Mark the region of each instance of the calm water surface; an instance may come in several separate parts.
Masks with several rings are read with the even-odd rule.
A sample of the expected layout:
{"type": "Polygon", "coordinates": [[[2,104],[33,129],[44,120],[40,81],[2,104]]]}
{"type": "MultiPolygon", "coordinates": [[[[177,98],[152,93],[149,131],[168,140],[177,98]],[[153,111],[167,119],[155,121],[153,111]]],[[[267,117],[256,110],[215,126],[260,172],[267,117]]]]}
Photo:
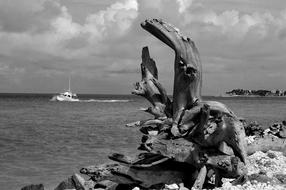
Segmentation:
{"type": "MultiPolygon", "coordinates": [[[[103,163],[108,161],[107,155],[113,152],[121,152],[129,154],[135,154],[138,145],[140,141],[140,134],[137,129],[128,128],[124,127],[125,124],[137,120],[150,118],[150,116],[139,111],[138,108],[149,106],[148,102],[135,96],[111,95],[82,95],[78,97],[86,101],[76,102],[50,102],[51,95],[11,94],[1,94],[0,99],[0,185],[2,190],[16,190],[28,184],[35,183],[44,183],[46,189],[51,189],[72,174],[76,172],[78,173],[80,168],[84,166],[103,163]]],[[[286,98],[253,98],[241,97],[221,98],[207,97],[204,99],[219,101],[225,103],[229,107],[239,116],[243,117],[249,121],[255,120],[266,126],[277,121],[286,120],[286,98]]]]}

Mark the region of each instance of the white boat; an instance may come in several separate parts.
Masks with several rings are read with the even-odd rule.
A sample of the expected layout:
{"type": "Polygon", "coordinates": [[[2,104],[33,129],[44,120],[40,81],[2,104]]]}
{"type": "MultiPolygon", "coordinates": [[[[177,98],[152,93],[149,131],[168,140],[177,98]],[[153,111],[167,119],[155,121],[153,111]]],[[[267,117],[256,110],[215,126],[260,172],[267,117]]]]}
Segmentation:
{"type": "Polygon", "coordinates": [[[51,100],[54,101],[65,101],[72,102],[79,101],[79,99],[78,99],[76,94],[72,93],[70,86],[70,77],[69,80],[69,87],[68,91],[66,91],[57,95],[54,95],[51,100]]]}

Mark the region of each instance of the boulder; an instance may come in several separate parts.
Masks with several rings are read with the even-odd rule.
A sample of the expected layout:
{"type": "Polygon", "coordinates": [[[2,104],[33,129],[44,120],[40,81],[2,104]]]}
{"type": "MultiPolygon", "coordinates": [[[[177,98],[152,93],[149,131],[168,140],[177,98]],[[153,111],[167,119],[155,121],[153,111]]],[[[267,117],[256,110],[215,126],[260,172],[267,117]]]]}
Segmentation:
{"type": "Polygon", "coordinates": [[[281,121],[283,122],[278,122],[273,124],[267,129],[265,131],[266,134],[271,134],[276,136],[280,138],[286,138],[286,121],[281,121]]]}
{"type": "Polygon", "coordinates": [[[252,122],[247,125],[245,125],[245,130],[246,136],[262,136],[264,131],[264,130],[260,124],[257,124],[259,123],[255,121],[253,122],[252,122]]]}
{"type": "Polygon", "coordinates": [[[66,180],[60,183],[55,189],[56,190],[62,190],[71,189],[82,190],[86,190],[92,188],[93,190],[92,184],[86,183],[84,179],[79,175],[77,174],[75,174],[73,175],[66,180]]]}
{"type": "MultiPolygon", "coordinates": [[[[282,125],[279,132],[278,137],[282,138],[286,138],[286,125],[282,124],[282,125]]],[[[286,123],[285,122],[285,124],[286,124],[286,123]]]]}
{"type": "Polygon", "coordinates": [[[23,190],[44,190],[44,185],[42,184],[33,184],[26,186],[20,189],[23,190]]]}

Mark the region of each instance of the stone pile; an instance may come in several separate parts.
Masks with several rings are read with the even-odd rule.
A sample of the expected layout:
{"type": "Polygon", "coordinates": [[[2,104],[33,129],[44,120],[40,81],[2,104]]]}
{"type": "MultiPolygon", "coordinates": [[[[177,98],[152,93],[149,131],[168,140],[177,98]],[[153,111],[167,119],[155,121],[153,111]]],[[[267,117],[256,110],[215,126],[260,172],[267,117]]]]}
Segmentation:
{"type": "Polygon", "coordinates": [[[280,138],[286,138],[286,121],[278,122],[277,122],[273,124],[267,128],[266,129],[256,121],[252,122],[248,123],[250,124],[245,125],[245,131],[247,136],[255,136],[262,137],[266,135],[272,135],[276,136],[280,138]]]}

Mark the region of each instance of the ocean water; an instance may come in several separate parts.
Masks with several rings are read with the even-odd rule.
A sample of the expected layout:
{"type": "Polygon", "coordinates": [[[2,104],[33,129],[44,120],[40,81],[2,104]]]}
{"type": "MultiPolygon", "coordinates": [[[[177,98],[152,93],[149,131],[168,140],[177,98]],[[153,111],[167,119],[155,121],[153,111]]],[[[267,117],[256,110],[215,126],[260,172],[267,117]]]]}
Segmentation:
{"type": "MultiPolygon", "coordinates": [[[[126,128],[124,124],[131,122],[152,117],[138,110],[141,107],[145,107],[150,106],[148,102],[142,98],[130,95],[79,95],[81,102],[56,102],[48,101],[53,95],[19,94],[0,94],[0,189],[5,190],[17,190],[26,185],[31,184],[43,183],[46,189],[52,189],[62,181],[75,172],[79,173],[79,169],[84,166],[108,162],[107,155],[113,152],[120,152],[128,154],[136,154],[141,135],[137,129],[131,128],[126,128]]],[[[251,97],[231,97],[227,98],[217,97],[205,97],[204,100],[213,100],[223,102],[239,116],[244,118],[249,122],[255,120],[264,125],[267,126],[274,122],[286,120],[286,98],[280,97],[263,97],[259,98],[251,97]]]]}

